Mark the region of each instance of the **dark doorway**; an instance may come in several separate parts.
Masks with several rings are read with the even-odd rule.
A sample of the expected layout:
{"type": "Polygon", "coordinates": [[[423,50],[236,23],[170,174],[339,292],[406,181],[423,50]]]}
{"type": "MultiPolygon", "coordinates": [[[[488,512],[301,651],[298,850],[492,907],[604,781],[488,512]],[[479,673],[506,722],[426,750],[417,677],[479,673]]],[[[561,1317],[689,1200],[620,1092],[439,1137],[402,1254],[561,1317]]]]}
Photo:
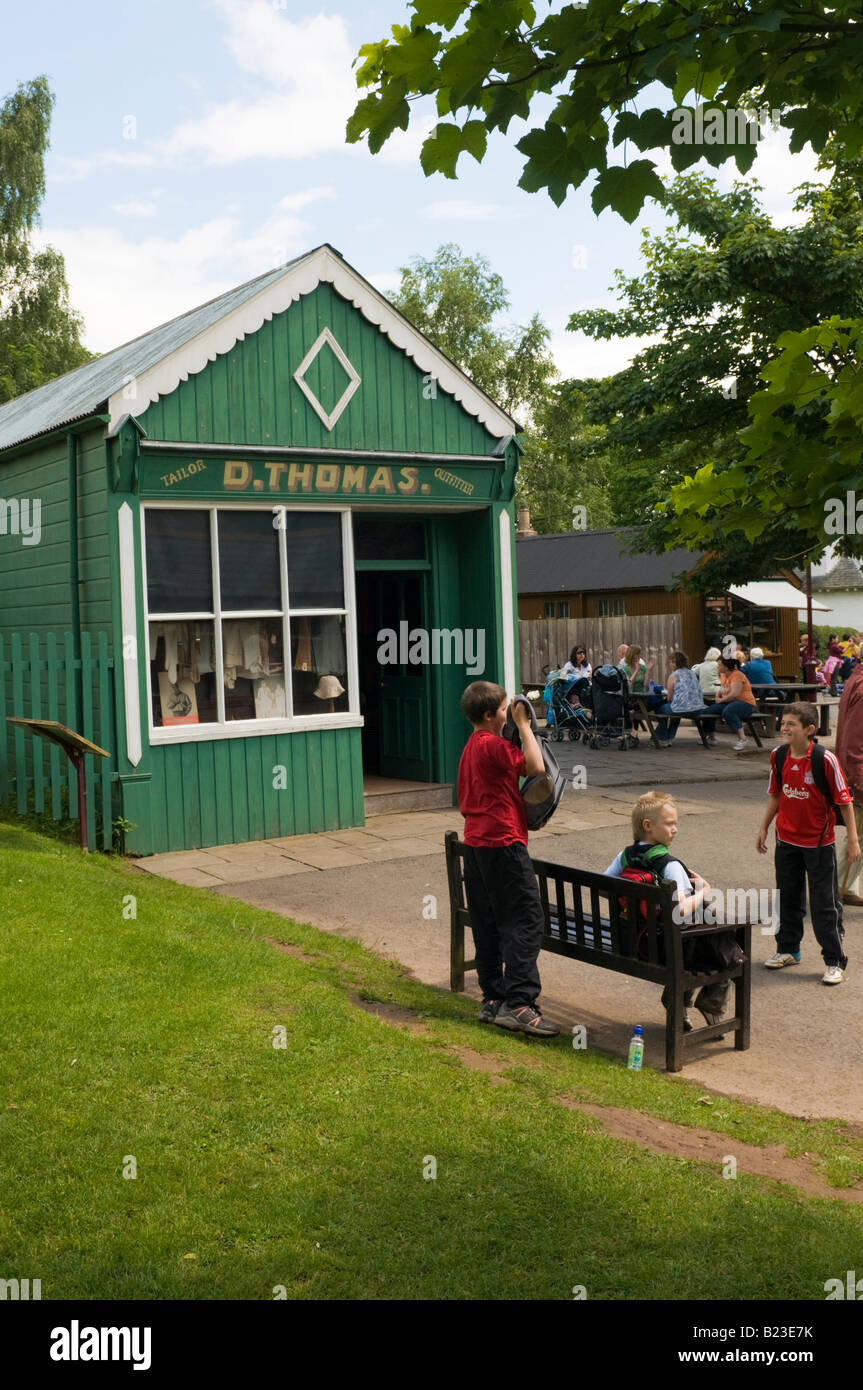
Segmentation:
{"type": "Polygon", "coordinates": [[[363,771],[389,778],[419,781],[432,781],[431,698],[429,665],[409,662],[409,633],[416,628],[428,629],[427,570],[362,570],[356,573],[361,711],[365,721],[362,733],[363,771]],[[389,632],[394,635],[389,651],[384,650],[389,632]]]}

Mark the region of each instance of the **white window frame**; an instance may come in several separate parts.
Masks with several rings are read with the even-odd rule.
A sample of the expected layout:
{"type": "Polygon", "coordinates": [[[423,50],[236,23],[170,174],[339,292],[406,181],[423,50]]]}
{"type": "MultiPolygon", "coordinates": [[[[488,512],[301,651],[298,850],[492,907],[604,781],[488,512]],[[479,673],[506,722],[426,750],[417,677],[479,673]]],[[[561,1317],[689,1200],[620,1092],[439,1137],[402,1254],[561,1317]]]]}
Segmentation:
{"type": "Polygon", "coordinates": [[[350,507],[307,504],[276,505],[269,503],[206,502],[167,500],[141,503],[141,562],[147,679],[147,716],[150,745],[159,745],[340,728],[361,728],[364,723],[359,706],[359,682],[353,540],[350,507]],[[286,527],[277,527],[283,609],[257,612],[255,616],[282,617],[285,660],[285,690],[288,713],[285,717],[226,721],[224,699],[222,621],[234,617],[248,617],[248,613],[221,609],[221,601],[217,527],[212,520],[219,511],[247,511],[262,511],[274,518],[278,512],[338,513],[341,517],[344,609],[291,609],[288,583],[286,527]],[[154,724],[150,678],[149,635],[151,621],[212,621],[214,628],[214,651],[218,722],[163,727],[154,724]],[[180,612],[169,615],[149,614],[146,545],[146,513],[152,510],[179,510],[207,512],[209,519],[214,610],[210,612],[180,612]],[[346,647],[349,707],[345,712],[295,716],[292,712],[293,690],[290,674],[290,624],[293,617],[331,615],[344,616],[346,647]]]}

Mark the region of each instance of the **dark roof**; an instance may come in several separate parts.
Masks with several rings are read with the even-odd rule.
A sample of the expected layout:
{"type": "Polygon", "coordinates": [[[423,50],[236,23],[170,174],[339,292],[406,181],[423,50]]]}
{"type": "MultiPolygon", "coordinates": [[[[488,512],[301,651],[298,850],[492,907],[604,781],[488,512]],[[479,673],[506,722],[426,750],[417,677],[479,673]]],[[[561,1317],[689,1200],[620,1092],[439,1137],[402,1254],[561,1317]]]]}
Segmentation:
{"type": "Polygon", "coordinates": [[[863,588],[863,577],[856,561],[849,557],[841,557],[826,575],[812,577],[812,592],[827,592],[843,590],[858,590],[863,588]]]}
{"type": "Polygon", "coordinates": [[[576,531],[553,535],[518,538],[516,547],[517,591],[519,595],[564,592],[597,592],[619,590],[666,588],[677,575],[694,568],[702,553],[679,549],[659,554],[653,552],[628,554],[627,544],[638,528],[616,530],[576,531]]]}

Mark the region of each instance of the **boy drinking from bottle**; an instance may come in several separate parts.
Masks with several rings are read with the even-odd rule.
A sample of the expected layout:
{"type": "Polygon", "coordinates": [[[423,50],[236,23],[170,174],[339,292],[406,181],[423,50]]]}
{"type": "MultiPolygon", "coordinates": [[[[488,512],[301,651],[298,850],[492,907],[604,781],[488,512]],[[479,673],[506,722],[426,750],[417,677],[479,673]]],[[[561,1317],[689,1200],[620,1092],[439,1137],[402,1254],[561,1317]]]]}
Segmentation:
{"type": "Polygon", "coordinates": [[[484,999],[478,1020],[537,1037],[553,1037],[560,1029],[543,1019],[535,1004],[541,988],[537,962],[545,922],[537,883],[527,850],[528,831],[525,804],[519,789],[519,777],[543,775],[545,763],[531,727],[528,707],[522,703],[509,705],[521,739],[521,750],[500,736],[507,718],[507,693],[497,684],[477,680],[465,689],[460,706],[473,728],[459,762],[457,786],[459,808],[465,819],[465,889],[476,950],[477,975],[484,999]]]}

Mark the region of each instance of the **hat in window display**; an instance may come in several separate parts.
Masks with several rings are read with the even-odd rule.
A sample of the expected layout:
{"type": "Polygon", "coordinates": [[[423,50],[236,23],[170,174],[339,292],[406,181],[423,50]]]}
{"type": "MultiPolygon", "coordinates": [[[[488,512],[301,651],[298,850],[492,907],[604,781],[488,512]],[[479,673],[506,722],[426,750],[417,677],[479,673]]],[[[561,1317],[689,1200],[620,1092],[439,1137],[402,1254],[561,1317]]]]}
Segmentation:
{"type": "Polygon", "coordinates": [[[323,700],[326,699],[332,700],[344,693],[344,688],[336,676],[332,675],[326,675],[321,678],[314,692],[315,697],[323,700]]]}
{"type": "Polygon", "coordinates": [[[329,701],[329,712],[334,713],[334,700],[344,693],[344,688],[336,676],[329,674],[321,677],[317,687],[313,693],[319,699],[329,701]]]}

